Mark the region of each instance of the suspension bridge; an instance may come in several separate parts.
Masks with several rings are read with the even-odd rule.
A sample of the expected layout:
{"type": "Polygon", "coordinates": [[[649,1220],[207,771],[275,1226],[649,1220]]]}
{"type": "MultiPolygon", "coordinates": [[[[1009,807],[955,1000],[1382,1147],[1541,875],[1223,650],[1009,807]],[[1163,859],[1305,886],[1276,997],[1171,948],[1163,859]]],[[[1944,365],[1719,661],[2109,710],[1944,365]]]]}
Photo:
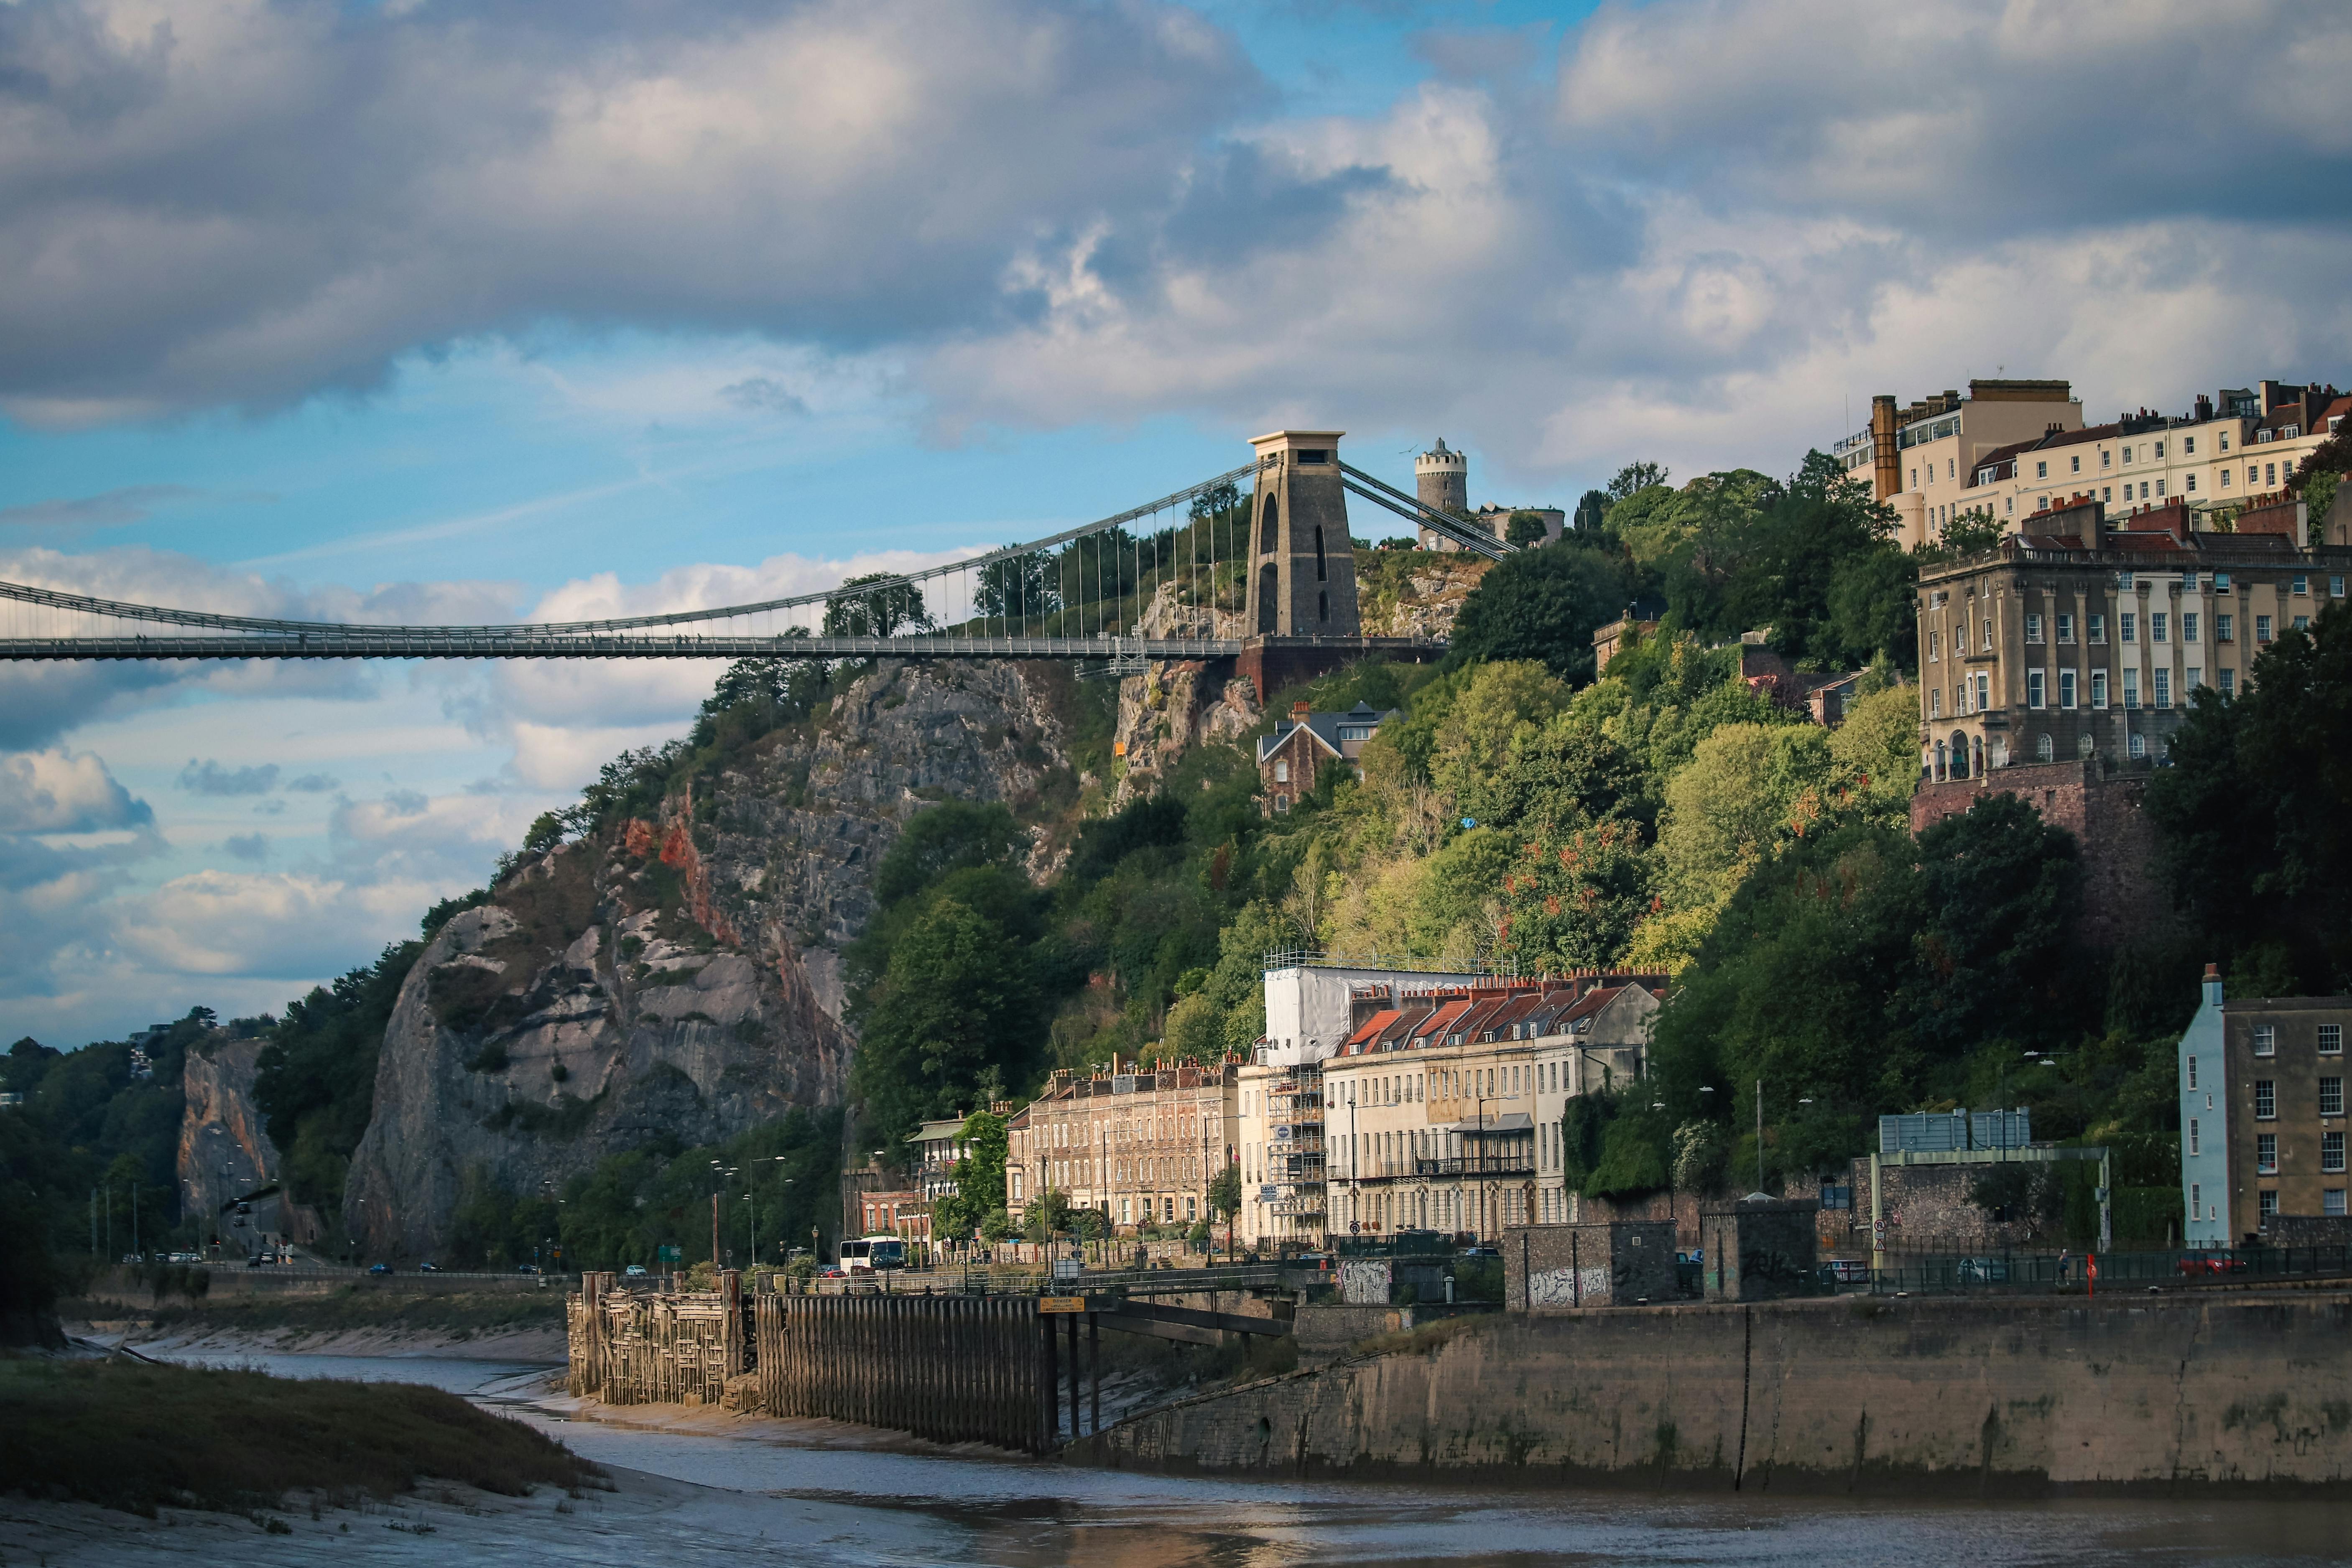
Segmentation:
{"type": "Polygon", "coordinates": [[[1340,460],[1338,431],[1286,430],[1254,438],[1251,462],[1079,528],[910,573],[856,578],[823,592],[749,603],[596,620],[479,625],[400,625],[291,620],[110,600],[43,586],[0,582],[0,658],[16,660],[136,660],[404,658],[942,658],[1071,659],[1129,674],[1150,661],[1237,659],[1264,690],[1276,673],[1289,679],[1371,651],[1422,653],[1431,645],[1362,636],[1347,510],[1350,495],[1468,550],[1496,559],[1515,547],[1340,460]]]}

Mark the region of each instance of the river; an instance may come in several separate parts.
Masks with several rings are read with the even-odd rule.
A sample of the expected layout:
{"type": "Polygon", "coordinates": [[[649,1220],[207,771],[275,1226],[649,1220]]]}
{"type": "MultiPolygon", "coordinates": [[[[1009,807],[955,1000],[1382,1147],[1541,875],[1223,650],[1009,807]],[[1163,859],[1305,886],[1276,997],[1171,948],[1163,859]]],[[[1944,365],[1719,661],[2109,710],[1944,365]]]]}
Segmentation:
{"type": "Polygon", "coordinates": [[[414,1381],[447,1388],[541,1426],[593,1461],[620,1472],[621,1491],[561,1521],[533,1515],[528,1531],[444,1519],[435,1545],[378,1539],[367,1558],[434,1563],[693,1564],[762,1561],[890,1564],[1102,1565],[1106,1568],[1290,1568],[1294,1565],[1444,1564],[1450,1568],[1530,1568],[1549,1564],[1742,1563],[1817,1568],[1883,1563],[2046,1564],[2343,1563],[2352,1552],[2352,1502],[2106,1500],[1964,1504],[1715,1496],[1684,1499],[1429,1484],[1181,1479],[1108,1473],[1024,1460],[950,1457],[570,1421],[543,1402],[551,1369],[455,1359],[201,1353],[182,1358],[261,1368],[283,1375],[414,1381]]]}

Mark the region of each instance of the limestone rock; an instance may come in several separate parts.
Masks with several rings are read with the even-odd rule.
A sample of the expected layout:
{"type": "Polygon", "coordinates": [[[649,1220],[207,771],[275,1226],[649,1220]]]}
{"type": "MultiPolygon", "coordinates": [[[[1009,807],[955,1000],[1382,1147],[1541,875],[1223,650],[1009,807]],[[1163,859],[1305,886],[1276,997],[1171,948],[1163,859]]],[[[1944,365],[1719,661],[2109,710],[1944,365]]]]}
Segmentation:
{"type": "Polygon", "coordinates": [[[471,1183],[519,1194],[562,1184],[611,1154],[661,1141],[711,1142],[786,1113],[841,1100],[852,1054],[838,953],[871,913],[873,872],[903,823],[930,803],[952,798],[1025,805],[1069,770],[1054,668],[883,663],[860,677],[817,722],[778,730],[692,776],[663,802],[657,818],[631,821],[529,863],[437,933],[404,984],[379,1058],[373,1117],[354,1157],[346,1190],[346,1222],[373,1258],[427,1259],[448,1244],[454,1215],[471,1183]]]}

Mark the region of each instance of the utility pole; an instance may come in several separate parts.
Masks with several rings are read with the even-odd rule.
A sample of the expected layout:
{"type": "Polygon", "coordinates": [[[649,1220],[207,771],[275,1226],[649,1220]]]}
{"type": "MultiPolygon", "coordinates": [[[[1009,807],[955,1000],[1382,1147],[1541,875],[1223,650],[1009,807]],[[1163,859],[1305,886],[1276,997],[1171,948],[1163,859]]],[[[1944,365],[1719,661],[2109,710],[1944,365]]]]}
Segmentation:
{"type": "Polygon", "coordinates": [[[1764,1192],[1764,1153],[1762,1104],[1762,1080],[1760,1077],[1757,1079],[1756,1093],[1756,1131],[1759,1177],[1757,1190],[1759,1194],[1764,1192]]]}

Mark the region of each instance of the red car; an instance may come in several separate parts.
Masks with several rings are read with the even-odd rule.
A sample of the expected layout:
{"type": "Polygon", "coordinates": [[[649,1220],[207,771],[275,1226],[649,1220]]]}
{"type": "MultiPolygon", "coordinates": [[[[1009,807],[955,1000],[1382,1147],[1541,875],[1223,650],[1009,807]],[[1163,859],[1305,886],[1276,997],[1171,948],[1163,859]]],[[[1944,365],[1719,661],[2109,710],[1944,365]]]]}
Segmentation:
{"type": "Polygon", "coordinates": [[[2193,1253],[2183,1256],[2178,1262],[2178,1270],[2182,1276],[2225,1275],[2245,1272],[2249,1266],[2245,1259],[2224,1253],[2193,1253]]]}

